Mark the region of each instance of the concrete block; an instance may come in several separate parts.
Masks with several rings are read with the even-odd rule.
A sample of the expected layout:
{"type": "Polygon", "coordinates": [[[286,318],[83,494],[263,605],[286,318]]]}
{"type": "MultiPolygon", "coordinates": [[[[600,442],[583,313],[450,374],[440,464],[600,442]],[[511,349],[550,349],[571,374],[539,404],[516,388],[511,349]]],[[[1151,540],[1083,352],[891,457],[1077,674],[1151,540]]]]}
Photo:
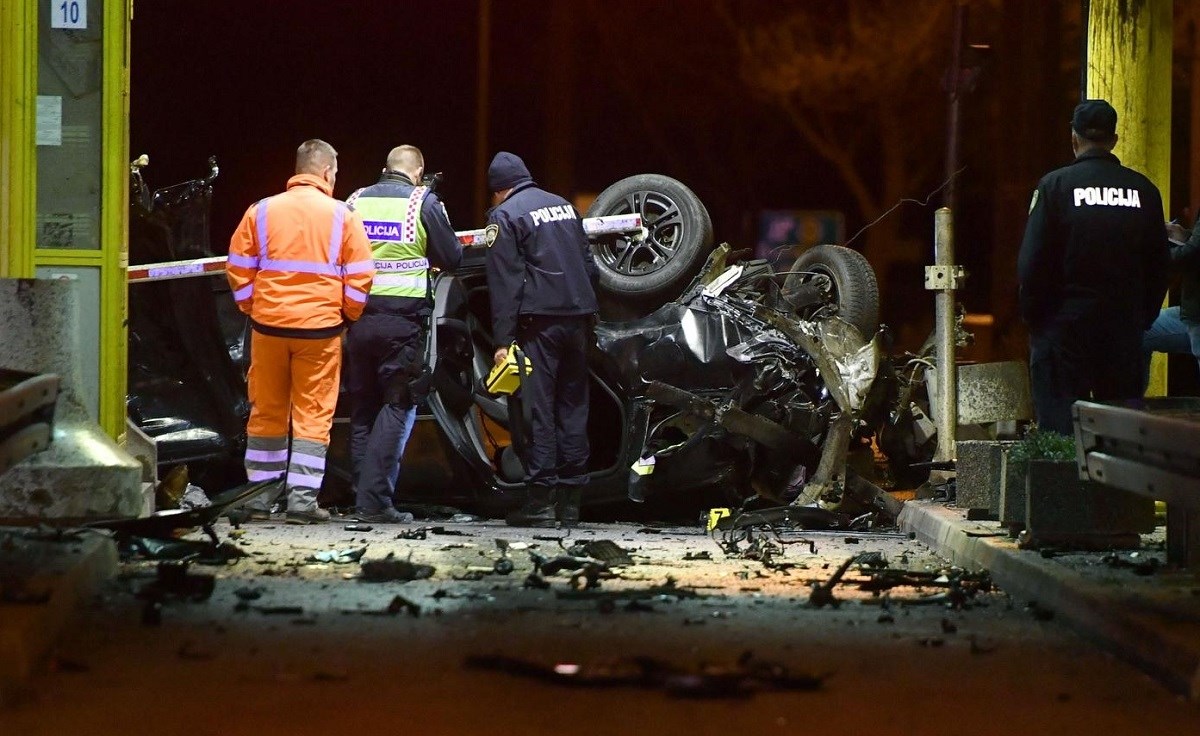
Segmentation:
{"type": "Polygon", "coordinates": [[[1136,547],[1139,543],[1138,534],[1153,531],[1155,525],[1153,500],[1122,490],[1079,479],[1075,460],[1058,461],[1034,460],[1027,465],[1026,530],[1022,543],[1027,546],[1062,545],[1082,547],[1136,547]]]}
{"type": "Polygon", "coordinates": [[[91,418],[82,395],[78,346],[78,306],[73,282],[54,279],[0,279],[0,366],[21,372],[58,375],[61,389],[55,405],[51,447],[23,459],[0,477],[0,519],[18,522],[47,518],[79,520],[138,516],[143,510],[142,465],[114,443],[91,418]]]}
{"type": "Polygon", "coordinates": [[[1004,448],[1015,443],[1010,441],[976,440],[963,440],[956,442],[956,506],[966,509],[986,509],[992,516],[998,516],[1000,511],[1001,485],[1001,465],[1004,448]]]}
{"type": "Polygon", "coordinates": [[[1027,487],[1024,473],[1022,468],[1014,467],[1008,458],[1008,446],[1001,450],[1000,462],[1001,466],[999,514],[1000,521],[1014,533],[1023,529],[1026,523],[1026,503],[1027,487]]]}

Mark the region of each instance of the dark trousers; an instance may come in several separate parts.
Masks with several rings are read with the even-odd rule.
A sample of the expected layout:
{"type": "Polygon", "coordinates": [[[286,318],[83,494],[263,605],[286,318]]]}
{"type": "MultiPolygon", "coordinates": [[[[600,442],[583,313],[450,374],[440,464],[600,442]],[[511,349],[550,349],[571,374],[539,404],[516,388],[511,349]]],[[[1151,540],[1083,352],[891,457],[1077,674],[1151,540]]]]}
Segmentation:
{"type": "Polygon", "coordinates": [[[1074,434],[1071,406],[1077,400],[1118,401],[1138,400],[1142,396],[1143,360],[1141,349],[1142,330],[1137,325],[1119,325],[1103,320],[1087,321],[1077,320],[1031,333],[1030,341],[1031,353],[1030,361],[1031,387],[1039,427],[1068,435],[1074,434]]]}
{"type": "Polygon", "coordinates": [[[526,315],[521,317],[518,329],[518,344],[531,361],[532,371],[522,382],[521,397],[530,418],[529,434],[525,462],[527,484],[541,486],[581,486],[586,484],[589,453],[587,427],[589,386],[586,360],[590,321],[589,317],[526,315]]]}
{"type": "Polygon", "coordinates": [[[347,339],[346,386],[351,403],[351,458],[357,509],[367,512],[377,512],[393,504],[401,459],[415,419],[415,403],[408,390],[408,383],[424,364],[422,327],[414,318],[384,314],[366,314],[350,328],[347,339]]]}

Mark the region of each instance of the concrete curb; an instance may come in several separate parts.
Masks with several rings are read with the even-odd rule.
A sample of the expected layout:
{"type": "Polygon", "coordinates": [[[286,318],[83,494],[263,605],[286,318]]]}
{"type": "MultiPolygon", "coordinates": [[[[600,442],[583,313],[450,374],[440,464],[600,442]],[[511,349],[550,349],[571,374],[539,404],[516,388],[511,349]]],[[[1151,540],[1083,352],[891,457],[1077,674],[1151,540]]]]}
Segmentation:
{"type": "Polygon", "coordinates": [[[1099,584],[1035,552],[1021,550],[1007,537],[981,536],[995,531],[963,519],[959,511],[931,501],[908,501],[898,520],[901,530],[914,533],[917,539],[958,565],[971,569],[988,569],[998,586],[1019,598],[1033,600],[1057,613],[1086,637],[1154,677],[1172,691],[1194,700],[1200,699],[1200,621],[1189,619],[1114,585],[1099,584]]]}
{"type": "Polygon", "coordinates": [[[32,569],[33,575],[26,578],[31,589],[46,590],[50,595],[48,602],[25,604],[0,604],[0,707],[4,707],[19,697],[29,677],[51,652],[61,633],[81,603],[91,596],[102,583],[114,576],[118,568],[117,547],[112,539],[97,533],[89,533],[74,541],[23,542],[15,553],[27,557],[22,561],[32,569]]]}

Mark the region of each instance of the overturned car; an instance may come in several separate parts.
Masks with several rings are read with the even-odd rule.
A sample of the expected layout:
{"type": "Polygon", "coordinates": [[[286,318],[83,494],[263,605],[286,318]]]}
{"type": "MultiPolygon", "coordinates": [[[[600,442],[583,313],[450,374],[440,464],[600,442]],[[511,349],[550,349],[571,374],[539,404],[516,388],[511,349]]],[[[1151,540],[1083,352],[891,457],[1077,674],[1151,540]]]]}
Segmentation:
{"type": "MultiPolygon", "coordinates": [[[[877,287],[871,266],[857,251],[829,244],[810,248],[783,274],[724,245],[714,248],[709,215],[690,189],[667,176],[643,175],[623,179],[600,194],[586,216],[637,214],[641,227],[591,238],[600,273],[602,310],[589,360],[591,382],[589,424],[591,456],[584,506],[623,501],[703,499],[730,502],[759,497],[776,502],[834,502],[865,485],[846,473],[847,452],[878,426],[886,401],[875,379],[881,365],[877,287]]],[[[397,496],[408,501],[462,506],[495,513],[520,502],[528,421],[518,391],[510,397],[489,394],[484,383],[492,364],[491,316],[484,268],[485,248],[468,248],[459,271],[436,275],[428,360],[435,380],[401,473],[397,496]]],[[[160,461],[196,463],[212,479],[237,476],[244,439],[236,419],[244,417],[245,321],[235,310],[223,279],[204,278],[189,286],[131,287],[131,418],[148,434],[158,437],[160,461]],[[171,360],[201,368],[190,391],[185,373],[166,380],[159,366],[171,360]],[[187,317],[155,307],[180,288],[187,288],[187,317]]],[[[169,220],[206,218],[212,177],[151,196],[135,187],[135,221],[154,224],[133,242],[133,262],[209,256],[206,222],[187,227],[169,220]]],[[[339,405],[323,494],[327,503],[349,502],[347,408],[339,405]]]]}

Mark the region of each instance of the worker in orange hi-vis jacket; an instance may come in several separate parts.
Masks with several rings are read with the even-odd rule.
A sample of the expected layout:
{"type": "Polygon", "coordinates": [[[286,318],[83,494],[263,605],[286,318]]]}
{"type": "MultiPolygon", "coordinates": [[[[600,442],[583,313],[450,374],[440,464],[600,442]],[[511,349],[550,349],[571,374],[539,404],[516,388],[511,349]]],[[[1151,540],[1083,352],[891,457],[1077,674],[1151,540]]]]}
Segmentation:
{"type": "Polygon", "coordinates": [[[337,170],[337,153],[328,143],[315,139],[304,142],[297,151],[295,175],[288,180],[286,191],[251,205],[231,238],[227,274],[237,305],[251,320],[252,334],[248,392],[251,404],[245,465],[250,482],[281,478],[281,482],[246,504],[251,520],[268,520],[271,502],[287,489],[287,523],[308,524],[329,520],[330,514],[317,504],[338,392],[342,354],[341,337],[345,324],[361,316],[373,280],[374,268],[370,245],[360,216],[332,196],[337,170]]]}

